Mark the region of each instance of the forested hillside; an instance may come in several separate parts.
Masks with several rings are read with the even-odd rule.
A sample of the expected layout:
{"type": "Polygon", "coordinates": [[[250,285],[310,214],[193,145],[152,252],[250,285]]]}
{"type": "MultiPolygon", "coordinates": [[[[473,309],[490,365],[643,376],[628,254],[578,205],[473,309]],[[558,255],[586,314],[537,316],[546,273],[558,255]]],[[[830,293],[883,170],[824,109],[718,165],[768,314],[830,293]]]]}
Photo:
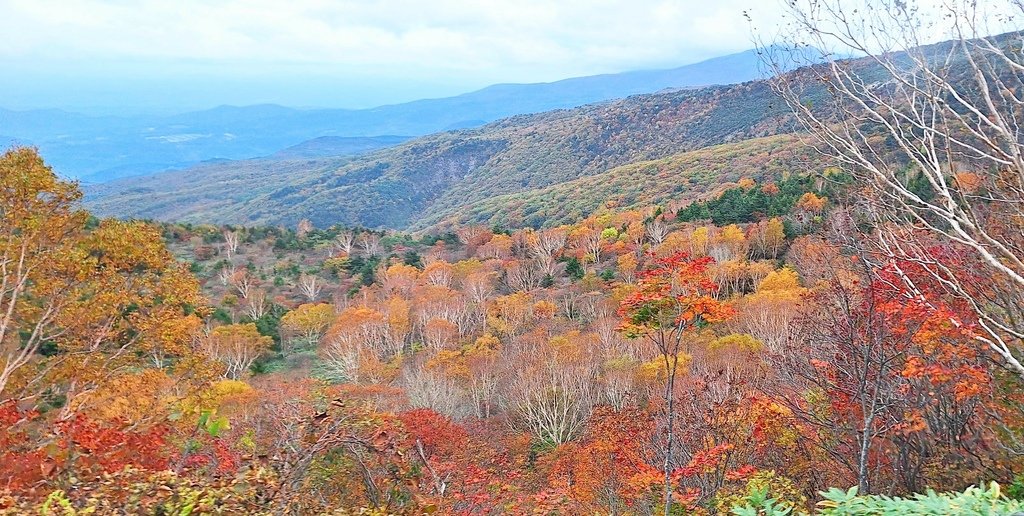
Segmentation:
{"type": "Polygon", "coordinates": [[[274,165],[255,161],[219,166],[215,175],[199,170],[186,170],[101,185],[89,191],[88,205],[100,214],[130,217],[249,224],[283,223],[290,226],[307,217],[317,225],[347,223],[373,227],[403,228],[421,224],[424,217],[440,220],[461,212],[468,204],[507,194],[541,188],[604,172],[619,165],[661,158],[712,145],[787,132],[794,128],[786,123],[787,110],[765,82],[753,82],[740,85],[646,95],[576,109],[510,118],[478,129],[444,133],[416,139],[327,170],[318,166],[285,175],[274,174],[274,183],[256,182],[243,191],[226,186],[221,180],[239,178],[274,165]]]}
{"type": "Polygon", "coordinates": [[[464,206],[454,212],[444,211],[427,213],[414,224],[414,228],[455,226],[478,223],[493,227],[550,227],[575,222],[604,207],[638,208],[661,204],[672,210],[688,203],[708,197],[732,185],[742,178],[770,177],[795,170],[803,170],[817,158],[805,139],[788,134],[708,147],[655,160],[641,161],[616,167],[598,174],[586,176],[547,187],[493,197],[464,206]]]}
{"type": "MultiPolygon", "coordinates": [[[[0,157],[0,514],[452,514],[793,515],[1016,514],[1024,511],[1024,69],[1024,31],[982,38],[976,3],[948,5],[949,42],[921,48],[921,30],[931,31],[911,1],[851,11],[839,2],[787,3],[793,48],[845,46],[866,52],[884,36],[899,50],[782,73],[767,82],[641,96],[577,109],[507,119],[479,129],[436,134],[364,156],[209,164],[196,175],[171,174],[96,190],[88,212],[78,185],[60,179],[35,149],[15,147],[0,157]],[[181,220],[159,221],[104,218],[109,213],[181,220]]],[[[1008,1],[992,20],[1019,28],[1024,5],[1008,1]]]]}
{"type": "MultiPolygon", "coordinates": [[[[501,225],[538,227],[553,223],[537,213],[545,199],[561,198],[573,191],[573,202],[558,208],[577,217],[614,198],[608,186],[628,187],[616,191],[629,205],[650,204],[675,191],[679,202],[693,200],[738,175],[757,176],[767,167],[780,167],[794,156],[796,145],[780,149],[786,157],[774,156],[770,140],[749,140],[792,133],[800,128],[783,98],[776,94],[770,81],[753,82],[645,95],[572,109],[508,118],[477,129],[438,133],[334,165],[316,163],[305,169],[299,164],[290,164],[291,174],[273,174],[272,184],[256,175],[251,188],[240,190],[230,186],[257,170],[275,168],[274,164],[254,160],[217,166],[214,174],[207,166],[100,185],[88,191],[87,204],[100,214],[127,217],[243,224],[294,224],[305,218],[320,226],[342,223],[381,228],[427,228],[448,220],[484,220],[501,225]],[[637,168],[650,173],[653,160],[667,160],[660,173],[643,179],[645,196],[634,186],[624,185],[626,175],[640,179],[637,168]],[[719,145],[723,147],[700,154],[686,153],[719,145]],[[729,170],[721,169],[721,160],[728,160],[729,170]],[[632,163],[633,169],[612,170],[632,163]],[[526,205],[526,214],[516,211],[526,205]]],[[[829,91],[819,77],[822,66],[810,66],[787,73],[783,64],[776,83],[790,85],[809,109],[827,116],[829,91]]],[[[845,60],[842,65],[873,84],[887,84],[893,74],[871,58],[845,60]]],[[[951,50],[947,43],[918,48],[932,60],[951,50]]],[[[803,167],[824,165],[824,159],[803,167]]],[[[906,60],[906,54],[896,54],[896,60],[906,60]]]]}
{"type": "MultiPolygon", "coordinates": [[[[825,488],[860,483],[869,491],[908,495],[930,485],[952,490],[995,479],[1011,487],[1010,497],[1019,497],[1018,454],[998,447],[1005,429],[1015,428],[1020,400],[1012,374],[991,364],[972,339],[971,314],[909,262],[901,262],[925,296],[909,302],[891,270],[874,268],[882,256],[854,222],[866,216],[856,201],[864,192],[849,175],[830,169],[801,175],[767,169],[757,181],[743,176],[707,201],[674,209],[604,207],[572,224],[502,233],[474,224],[424,236],[300,222],[298,229],[96,221],[72,206],[75,188],[56,181],[31,151],[17,150],[0,160],[11,191],[29,196],[5,201],[27,216],[5,219],[15,246],[30,238],[33,269],[23,297],[5,297],[20,328],[34,327],[27,359],[6,361],[0,392],[10,399],[0,413],[11,427],[4,435],[1,507],[17,513],[39,505],[132,510],[318,513],[338,508],[376,510],[383,514],[480,513],[499,507],[506,513],[655,513],[662,502],[666,423],[672,425],[671,499],[675,510],[720,513],[745,507],[805,511],[824,495],[838,508],[891,503],[825,488]],[[865,417],[885,418],[860,455],[865,417]],[[78,294],[102,288],[102,297],[68,305],[78,294]],[[45,204],[23,203],[44,191],[57,196],[45,204]],[[36,306],[55,307],[57,318],[39,317],[36,306]],[[76,266],[76,279],[47,283],[76,266]],[[867,380],[883,390],[865,392],[858,386],[867,380]],[[866,414],[859,406],[884,402],[866,414]]],[[[927,507],[1021,507],[994,488],[905,502],[927,507]]],[[[971,260],[962,248],[947,247],[960,260],[971,260]]]]}

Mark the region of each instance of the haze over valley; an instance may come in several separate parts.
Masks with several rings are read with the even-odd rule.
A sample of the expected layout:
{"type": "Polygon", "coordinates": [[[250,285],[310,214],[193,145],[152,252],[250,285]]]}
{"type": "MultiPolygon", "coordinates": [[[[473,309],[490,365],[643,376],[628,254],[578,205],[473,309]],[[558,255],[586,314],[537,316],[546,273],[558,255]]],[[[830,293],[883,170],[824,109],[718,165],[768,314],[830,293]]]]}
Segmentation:
{"type": "MultiPolygon", "coordinates": [[[[37,146],[64,175],[92,183],[130,176],[145,175],[171,168],[180,168],[210,160],[267,157],[281,150],[316,138],[385,137],[380,143],[394,142],[394,136],[413,137],[446,130],[476,127],[509,116],[567,108],[661,90],[739,83],[762,77],[765,70],[755,49],[670,69],[639,71],[564,79],[558,82],[530,84],[499,84],[453,97],[421,100],[360,110],[344,109],[300,109],[274,105],[226,106],[169,116],[91,116],[59,110],[12,111],[0,105],[0,141],[37,146]]],[[[369,141],[353,146],[344,140],[321,140],[305,145],[317,157],[358,153],[376,147],[369,141]]]]}

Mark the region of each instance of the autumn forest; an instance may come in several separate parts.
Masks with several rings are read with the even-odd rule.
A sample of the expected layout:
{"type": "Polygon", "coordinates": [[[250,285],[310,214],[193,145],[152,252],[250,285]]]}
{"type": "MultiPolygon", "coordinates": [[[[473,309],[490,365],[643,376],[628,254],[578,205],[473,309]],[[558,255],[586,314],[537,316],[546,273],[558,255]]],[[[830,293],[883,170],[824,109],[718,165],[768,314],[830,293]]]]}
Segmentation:
{"type": "MultiPolygon", "coordinates": [[[[893,3],[874,13],[842,13],[840,2],[793,3],[789,39],[764,49],[764,62],[776,75],[758,84],[778,104],[778,129],[700,153],[618,168],[627,180],[591,179],[590,187],[556,186],[580,203],[549,218],[521,211],[531,202],[556,210],[550,193],[486,195],[488,223],[468,212],[403,229],[301,220],[296,224],[252,225],[96,217],[84,205],[81,185],[63,178],[34,147],[15,146],[0,155],[0,514],[734,514],[738,515],[1007,514],[1024,510],[1024,65],[1021,31],[988,37],[968,3],[951,3],[952,40],[923,47],[908,26],[925,27],[921,13],[893,3]],[[838,42],[866,56],[784,66],[785,48],[829,48],[838,42]],[[696,167],[709,167],[688,194],[676,187],[696,167]]],[[[1024,17],[1019,1],[1003,6],[1024,17]]]]}

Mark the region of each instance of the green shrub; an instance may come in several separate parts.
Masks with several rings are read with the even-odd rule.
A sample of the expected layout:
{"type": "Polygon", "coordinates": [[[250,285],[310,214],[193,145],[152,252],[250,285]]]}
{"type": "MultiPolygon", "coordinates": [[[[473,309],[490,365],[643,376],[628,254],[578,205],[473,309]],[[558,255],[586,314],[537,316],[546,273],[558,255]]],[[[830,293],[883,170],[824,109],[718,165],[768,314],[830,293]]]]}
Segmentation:
{"type": "Polygon", "coordinates": [[[207,479],[182,476],[170,471],[156,472],[128,468],[107,475],[98,481],[72,485],[66,490],[54,490],[41,502],[28,498],[0,496],[0,515],[36,514],[62,516],[113,514],[148,514],[171,515],[212,514],[275,514],[271,493],[276,492],[277,480],[273,473],[264,469],[248,470],[233,477],[207,479]]]}
{"type": "Polygon", "coordinates": [[[732,513],[749,506],[748,512],[742,512],[737,514],[807,514],[801,510],[808,505],[807,500],[801,493],[799,488],[792,480],[773,471],[768,470],[758,472],[749,478],[745,486],[738,488],[725,488],[716,495],[713,505],[721,513],[728,513],[728,508],[732,507],[732,513]],[[757,509],[750,513],[749,509],[757,509]]]}
{"type": "MultiPolygon", "coordinates": [[[[992,482],[987,489],[972,486],[961,492],[940,493],[930,490],[904,498],[881,495],[858,495],[856,487],[845,490],[834,488],[820,494],[824,499],[817,503],[816,515],[829,516],[922,515],[994,515],[1013,514],[1024,510],[1024,502],[1005,497],[997,483],[992,482]]],[[[739,516],[774,515],[787,515],[791,513],[789,508],[783,506],[776,500],[768,497],[768,488],[760,489],[754,488],[741,503],[733,506],[731,510],[732,514],[739,516]]]]}

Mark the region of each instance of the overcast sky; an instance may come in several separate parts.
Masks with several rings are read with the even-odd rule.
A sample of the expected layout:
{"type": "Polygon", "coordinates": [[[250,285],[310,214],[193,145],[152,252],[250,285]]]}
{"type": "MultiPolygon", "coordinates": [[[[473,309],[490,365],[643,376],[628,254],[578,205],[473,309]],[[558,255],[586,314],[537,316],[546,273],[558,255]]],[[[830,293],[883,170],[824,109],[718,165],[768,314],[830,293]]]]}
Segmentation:
{"type": "Polygon", "coordinates": [[[760,25],[775,23],[777,6],[775,0],[380,0],[169,0],[0,0],[0,106],[17,109],[51,107],[98,112],[165,112],[227,104],[278,103],[293,106],[362,107],[465,92],[498,82],[538,82],[591,74],[678,66],[752,47],[749,26],[742,13],[749,10],[760,25]]]}

